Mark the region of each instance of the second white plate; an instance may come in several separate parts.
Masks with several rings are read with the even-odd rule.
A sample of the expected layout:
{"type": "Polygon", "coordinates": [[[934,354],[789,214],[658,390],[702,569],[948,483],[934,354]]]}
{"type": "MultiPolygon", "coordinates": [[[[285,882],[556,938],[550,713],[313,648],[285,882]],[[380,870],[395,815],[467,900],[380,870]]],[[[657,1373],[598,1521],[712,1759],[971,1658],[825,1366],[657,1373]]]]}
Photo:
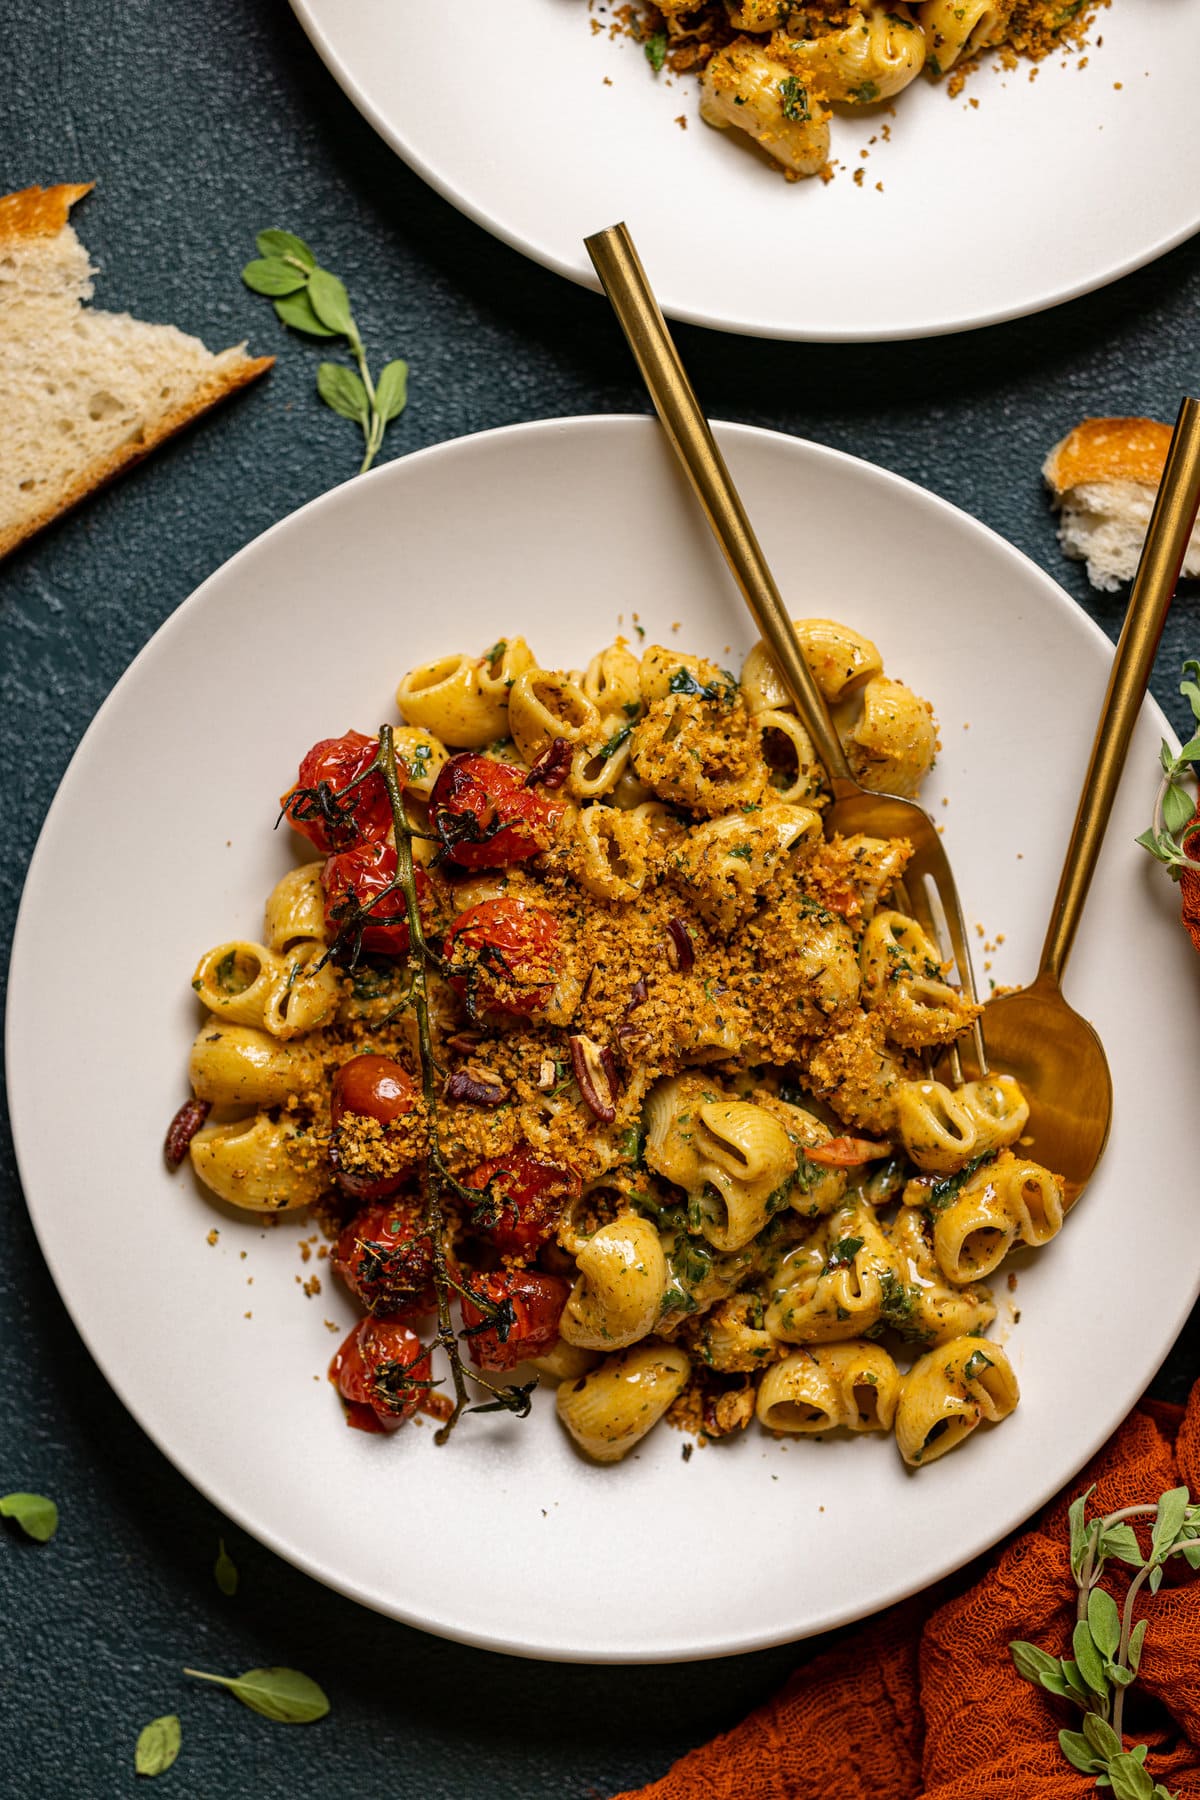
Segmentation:
{"type": "MultiPolygon", "coordinates": [[[[315,739],[394,718],[393,686],[409,665],[521,630],[550,666],[575,667],[636,611],[649,638],[700,649],[735,667],[755,634],[655,423],[640,417],[551,421],[464,439],[394,462],[317,500],[240,552],[170,619],[124,677],[86,735],[53,804],[30,870],[14,945],[8,1023],[11,1110],[25,1191],[53,1276],[91,1352],[136,1418],[185,1474],[241,1525],[315,1577],[390,1615],[464,1641],[522,1654],[580,1660],[671,1660],[752,1649],[836,1626],[928,1584],[1011,1530],[1076,1470],[1133,1404],[1173,1340],[1195,1295],[1193,1198],[1162,1118],[1190,1116],[1200,1041],[1200,967],[1177,923],[1175,889],[1131,840],[1150,818],[1162,715],[1146,705],[1069,975],[1069,997],[1097,1024],[1111,1057],[1118,1111],[1105,1163],[1063,1233],[999,1293],[1024,1399],[1013,1418],[913,1477],[888,1439],[773,1442],[757,1431],[682,1460],[683,1439],[664,1425],[620,1467],[593,1467],[574,1452],[544,1392],[528,1422],[473,1416],[441,1451],[427,1428],[374,1439],[346,1429],[324,1368],[356,1311],[320,1261],[302,1259],[307,1224],[287,1217],[272,1227],[221,1206],[161,1161],[163,1130],[185,1094],[187,1052],[199,1020],[188,977],[210,944],[260,931],[263,898],[292,855],[273,818],[301,755],[315,739]]],[[[1109,664],[1107,640],[1044,574],[980,525],[902,480],[834,452],[767,432],[723,425],[717,433],[785,593],[796,613],[842,616],[878,640],[888,668],[935,702],[944,746],[928,789],[972,918],[1005,941],[978,973],[1013,983],[1032,974],[1109,664]]]]}
{"type": "Polygon", "coordinates": [[[608,34],[615,6],[564,0],[456,0],[452,10],[381,0],[292,0],[295,11],[332,74],[378,131],[420,175],[470,217],[515,247],[571,279],[594,285],[583,237],[625,218],[665,311],[676,318],[758,336],[835,341],[915,337],[964,329],[1032,313],[1088,291],[1155,258],[1200,228],[1194,113],[1195,70],[1200,66],[1200,7],[1175,0],[1118,0],[1099,16],[1087,62],[1055,56],[1010,72],[984,67],[956,100],[922,77],[889,106],[834,120],[835,180],[789,183],[737,134],[710,129],[699,119],[697,81],[652,74],[639,44],[608,34]]]}

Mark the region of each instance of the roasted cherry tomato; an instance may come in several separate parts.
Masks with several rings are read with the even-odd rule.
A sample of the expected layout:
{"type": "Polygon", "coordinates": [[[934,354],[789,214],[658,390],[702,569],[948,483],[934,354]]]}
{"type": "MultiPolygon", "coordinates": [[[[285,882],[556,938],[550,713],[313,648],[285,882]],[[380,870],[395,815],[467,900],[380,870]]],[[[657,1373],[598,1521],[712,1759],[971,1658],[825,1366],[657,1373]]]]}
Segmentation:
{"type": "Polygon", "coordinates": [[[456,868],[471,870],[496,869],[527,859],[546,849],[565,808],[542,791],[526,786],[527,770],[471,751],[455,755],[441,768],[431,792],[430,819],[443,845],[445,861],[456,868]]]}
{"type": "Polygon", "coordinates": [[[328,1374],[347,1403],[348,1422],[361,1430],[390,1432],[399,1428],[428,1397],[431,1374],[430,1355],[414,1332],[402,1322],[369,1317],[358,1322],[332,1359],[328,1374]]]}
{"type": "Polygon", "coordinates": [[[505,1157],[484,1161],[466,1179],[464,1186],[481,1191],[489,1187],[501,1210],[495,1224],[483,1228],[487,1238],[501,1254],[531,1258],[554,1229],[566,1200],[578,1196],[581,1184],[575,1171],[564,1165],[539,1160],[527,1149],[517,1149],[505,1157]]]}
{"type": "Polygon", "coordinates": [[[358,843],[384,838],[392,822],[391,808],[382,775],[377,770],[349,792],[352,783],[370,767],[378,750],[377,740],[351,730],[339,738],[323,740],[314,745],[301,762],[296,783],[279,802],[293,826],[326,855],[358,843]]]}
{"type": "Polygon", "coordinates": [[[472,1018],[488,1012],[519,1016],[532,1015],[549,1005],[559,973],[558,928],[552,913],[520,900],[504,897],[479,903],[462,913],[445,936],[444,953],[452,971],[450,983],[465,1001],[472,1018]]]}
{"type": "Polygon", "coordinates": [[[341,1066],[334,1077],[331,1098],[332,1150],[341,1190],[366,1200],[381,1200],[397,1192],[409,1176],[418,1159],[415,1153],[400,1155],[396,1142],[387,1140],[387,1127],[412,1111],[417,1099],[414,1081],[400,1064],[381,1055],[359,1055],[341,1066]],[[360,1146],[344,1126],[347,1115],[362,1116],[376,1121],[386,1129],[383,1139],[365,1140],[360,1146]]]}
{"type": "Polygon", "coordinates": [[[395,1318],[429,1314],[437,1309],[432,1279],[433,1261],[431,1237],[421,1231],[419,1212],[415,1207],[398,1202],[372,1204],[361,1211],[340,1233],[331,1260],[334,1269],[373,1315],[395,1318]]]}
{"type": "MultiPolygon", "coordinates": [[[[396,877],[397,864],[395,848],[385,842],[376,840],[329,857],[321,874],[326,898],[326,927],[332,940],[347,924],[346,905],[352,900],[362,907],[384,891],[396,877]]],[[[360,948],[369,952],[398,956],[405,954],[410,943],[404,892],[398,889],[380,902],[361,932],[360,948]]],[[[432,897],[431,885],[423,870],[415,870],[416,891],[423,918],[432,897]]]]}
{"type": "Polygon", "coordinates": [[[470,1358],[480,1369],[505,1370],[551,1349],[558,1339],[560,1318],[570,1293],[569,1281],[529,1269],[469,1275],[462,1285],[494,1307],[503,1308],[504,1318],[494,1320],[468,1297],[462,1298],[461,1311],[470,1358]]]}

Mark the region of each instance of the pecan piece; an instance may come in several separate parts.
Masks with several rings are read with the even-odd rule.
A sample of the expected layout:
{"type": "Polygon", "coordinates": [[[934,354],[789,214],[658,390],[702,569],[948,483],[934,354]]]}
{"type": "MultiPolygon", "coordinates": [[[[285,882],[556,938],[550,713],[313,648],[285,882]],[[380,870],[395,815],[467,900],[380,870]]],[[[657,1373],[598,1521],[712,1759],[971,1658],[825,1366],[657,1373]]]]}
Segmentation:
{"type": "Polygon", "coordinates": [[[191,1140],[204,1123],[211,1109],[211,1102],[192,1098],[181,1106],[168,1127],[164,1144],[164,1155],[170,1168],[178,1168],[186,1158],[191,1140]]]}
{"type": "Polygon", "coordinates": [[[618,1087],[616,1066],[611,1050],[582,1035],[572,1035],[569,1039],[573,1071],[585,1102],[596,1117],[604,1123],[611,1123],[615,1117],[615,1103],[618,1087]]]}
{"type": "Polygon", "coordinates": [[[565,782],[570,771],[573,750],[567,739],[555,738],[545,751],[534,761],[526,778],[525,787],[532,787],[539,783],[548,789],[559,789],[565,782]]]}
{"type": "Polygon", "coordinates": [[[687,926],[683,920],[677,917],[671,917],[667,923],[667,954],[671,967],[685,973],[690,971],[694,965],[695,957],[691,936],[687,926]]]}
{"type": "Polygon", "coordinates": [[[446,1099],[484,1107],[495,1107],[501,1105],[508,1097],[507,1090],[495,1077],[485,1082],[465,1070],[456,1070],[449,1075],[444,1085],[443,1094],[446,1099]]]}

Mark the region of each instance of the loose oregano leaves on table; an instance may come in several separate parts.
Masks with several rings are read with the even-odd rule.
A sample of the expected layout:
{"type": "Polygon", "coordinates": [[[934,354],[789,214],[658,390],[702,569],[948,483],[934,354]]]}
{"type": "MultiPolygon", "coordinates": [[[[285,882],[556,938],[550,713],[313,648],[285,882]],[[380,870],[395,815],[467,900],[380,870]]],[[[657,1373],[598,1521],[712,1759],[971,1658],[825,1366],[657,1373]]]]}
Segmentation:
{"type": "Polygon", "coordinates": [[[28,1537],[39,1543],[46,1543],[56,1534],[59,1520],[58,1509],[54,1501],[44,1496],[25,1492],[14,1492],[0,1497],[0,1516],[12,1519],[28,1537]]]}
{"type": "Polygon", "coordinates": [[[227,1688],[243,1704],[260,1715],[276,1722],[294,1724],[314,1722],[330,1712],[330,1702],[318,1684],[300,1671],[284,1667],[268,1667],[249,1670],[239,1677],[225,1677],[188,1668],[183,1671],[186,1675],[227,1688]]]}
{"type": "Polygon", "coordinates": [[[319,365],[316,385],[320,397],[332,410],[361,427],[365,450],[359,472],[366,472],[379,452],[387,425],[404,410],[407,400],[408,363],[399,359],[387,362],[373,380],[344,283],[335,275],[319,266],[309,245],[292,233],[274,229],[259,233],[255,241],[260,256],[243,266],[242,279],[251,290],[272,299],[279,319],[290,328],[315,338],[345,338],[357,368],[326,360],[319,365]]]}
{"type": "Polygon", "coordinates": [[[1183,666],[1179,692],[1190,704],[1197,728],[1190,740],[1183,745],[1178,756],[1173,756],[1167,743],[1163,740],[1160,751],[1160,761],[1163,773],[1156,799],[1152,827],[1135,840],[1168,868],[1175,881],[1185,867],[1200,872],[1200,858],[1190,852],[1189,842],[1200,830],[1200,822],[1193,823],[1196,807],[1195,793],[1189,783],[1200,764],[1200,661],[1190,658],[1183,666]]]}
{"type": "Polygon", "coordinates": [[[153,1719],[139,1733],[135,1750],[135,1771],[139,1776],[154,1777],[167,1771],[177,1759],[181,1746],[181,1725],[178,1715],[172,1714],[153,1719]]]}
{"type": "Polygon", "coordinates": [[[220,1538],[218,1554],[213,1566],[213,1577],[220,1592],[228,1598],[232,1598],[237,1592],[239,1580],[238,1568],[227,1551],[224,1539],[220,1538]]]}
{"type": "Polygon", "coordinates": [[[1028,1642],[1015,1640],[1008,1647],[1020,1675],[1081,1710],[1080,1729],[1059,1731],[1061,1751],[1074,1768],[1096,1777],[1096,1787],[1111,1791],[1116,1800],[1178,1800],[1146,1770],[1147,1744],[1125,1748],[1122,1730],[1125,1693],[1137,1676],[1148,1628],[1146,1618],[1133,1623],[1135,1604],[1144,1587],[1157,1594],[1167,1560],[1181,1555],[1193,1571],[1200,1569],[1200,1505],[1192,1505],[1188,1488],[1180,1486],[1164,1493],[1157,1503],[1125,1507],[1103,1517],[1085,1518],[1091,1487],[1069,1508],[1071,1569],[1079,1591],[1071,1657],[1056,1657],[1028,1642]],[[1108,1560],[1119,1561],[1135,1569],[1122,1607],[1100,1583],[1108,1560]],[[1149,1553],[1144,1554],[1133,1526],[1135,1519],[1151,1525],[1149,1553]]]}

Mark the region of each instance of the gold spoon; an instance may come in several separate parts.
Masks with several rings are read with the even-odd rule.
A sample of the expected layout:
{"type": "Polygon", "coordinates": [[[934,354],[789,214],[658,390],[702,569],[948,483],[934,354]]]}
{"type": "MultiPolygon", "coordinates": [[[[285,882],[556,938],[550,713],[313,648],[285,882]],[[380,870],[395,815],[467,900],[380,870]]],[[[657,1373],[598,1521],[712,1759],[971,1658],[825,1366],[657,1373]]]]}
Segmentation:
{"type": "MultiPolygon", "coordinates": [[[[829,780],[834,800],[825,815],[825,833],[909,839],[913,851],[906,873],[907,908],[940,946],[948,935],[961,988],[969,1001],[976,1000],[966,927],[948,859],[936,827],[922,808],[909,800],[868,790],[855,781],[826,703],[808,668],[795,630],[720,451],[691,386],[625,225],[618,223],[584,240],[594,266],[630,345],[661,422],[755,620],[768,645],[829,780]],[[931,903],[930,886],[941,907],[931,903]]],[[[972,1028],[976,1058],[983,1074],[988,1069],[979,1023],[972,1028]]]]}
{"type": "Polygon", "coordinates": [[[1028,988],[990,1000],[984,1010],[985,1037],[993,1066],[1016,1077],[1030,1102],[1029,1148],[1038,1161],[1062,1176],[1070,1205],[1090,1178],[1104,1150],[1112,1117],[1112,1080],[1097,1032],[1063,999],[1061,981],[1095,868],[1130,742],[1200,501],[1200,401],[1183,399],[1117,649],[1035,980],[1028,988]]]}

